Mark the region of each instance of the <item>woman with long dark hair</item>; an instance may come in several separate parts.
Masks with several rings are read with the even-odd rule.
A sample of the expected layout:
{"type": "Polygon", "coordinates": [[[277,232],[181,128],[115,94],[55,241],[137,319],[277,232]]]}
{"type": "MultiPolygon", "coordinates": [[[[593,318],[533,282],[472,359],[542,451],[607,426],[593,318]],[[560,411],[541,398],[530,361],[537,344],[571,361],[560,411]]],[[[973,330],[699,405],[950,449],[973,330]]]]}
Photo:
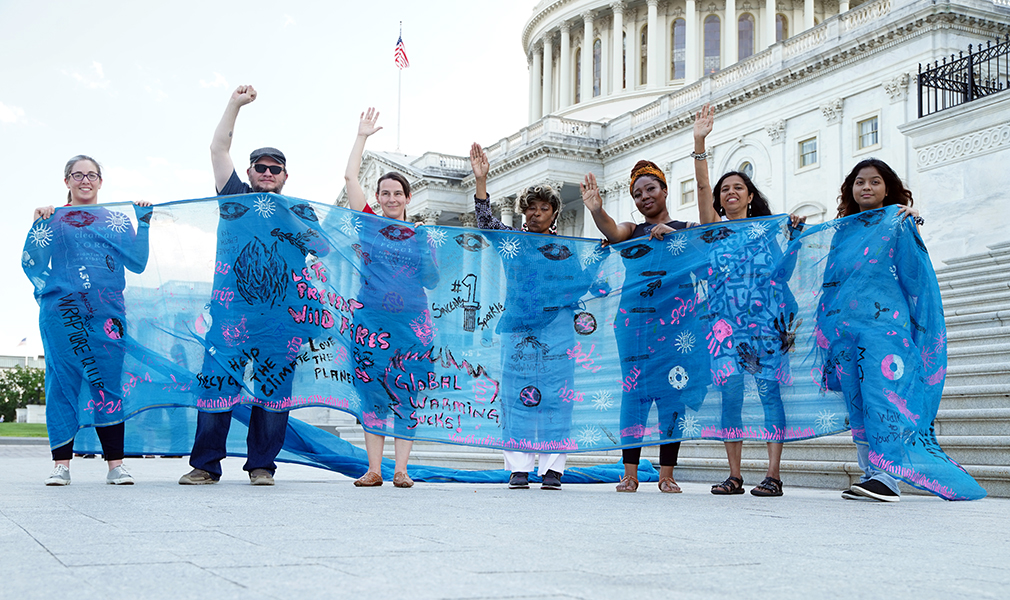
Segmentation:
{"type": "MultiPolygon", "coordinates": [[[[712,261],[727,268],[714,270],[718,273],[709,283],[709,303],[712,313],[718,317],[713,326],[722,341],[713,353],[712,373],[733,373],[714,383],[722,390],[721,430],[731,474],[724,482],[712,486],[711,493],[718,495],[744,494],[741,468],[743,438],[747,430],[743,427],[742,416],[746,373],[753,376],[764,414],[765,428],[760,433],[767,445],[768,465],[765,479],[750,491],[754,496],[771,497],[783,495],[780,466],[786,422],[779,381],[788,370],[788,347],[780,341],[776,321],[786,324],[797,311],[797,304],[786,283],[792,270],[790,265],[773,270],[766,267],[782,265],[783,251],[775,244],[757,248],[732,235],[712,248],[712,261]],[[728,285],[730,279],[720,275],[729,271],[734,281],[747,281],[748,286],[728,285]],[[767,260],[755,260],[754,253],[765,253],[767,260]],[[740,272],[747,267],[751,272],[740,272]]],[[[770,216],[772,212],[767,200],[746,173],[731,170],[721,176],[714,187],[710,187],[705,139],[713,129],[715,111],[707,104],[696,115],[694,130],[694,159],[700,218],[703,224],[770,216]]],[[[805,220],[794,216],[791,223],[795,227],[805,220]]]]}

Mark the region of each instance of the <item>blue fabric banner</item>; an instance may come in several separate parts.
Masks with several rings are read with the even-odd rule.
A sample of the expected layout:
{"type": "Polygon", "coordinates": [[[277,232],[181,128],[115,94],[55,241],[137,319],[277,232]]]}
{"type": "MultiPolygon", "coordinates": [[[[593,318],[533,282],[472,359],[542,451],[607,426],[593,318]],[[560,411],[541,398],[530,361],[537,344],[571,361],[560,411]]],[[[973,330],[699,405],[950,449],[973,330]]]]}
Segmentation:
{"type": "Polygon", "coordinates": [[[23,267],[35,286],[47,359],[47,413],[53,447],[71,440],[82,427],[128,421],[149,453],[192,439],[192,410],[223,411],[255,403],[271,411],[321,405],[354,414],[368,431],[405,438],[524,451],[579,452],[656,444],[685,439],[793,441],[852,429],[857,442],[870,444],[872,462],[906,481],[950,499],[982,497],[985,491],[937,446],[932,427],[944,381],[947,347],[938,287],[919,235],[889,208],[795,231],[784,216],[721,223],[668,234],[663,242],[638,239],[607,247],[596,241],[513,232],[418,226],[270,193],[168,203],[152,208],[68,207],[34,224],[25,244],[23,267]]]}

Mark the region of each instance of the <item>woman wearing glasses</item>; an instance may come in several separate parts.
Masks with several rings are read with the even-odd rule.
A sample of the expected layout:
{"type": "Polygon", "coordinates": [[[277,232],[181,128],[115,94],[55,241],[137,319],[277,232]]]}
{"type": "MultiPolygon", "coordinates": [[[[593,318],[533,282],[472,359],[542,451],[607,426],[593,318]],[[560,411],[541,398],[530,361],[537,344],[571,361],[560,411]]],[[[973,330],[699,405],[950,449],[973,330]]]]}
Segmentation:
{"type": "Polygon", "coordinates": [[[40,326],[46,359],[46,419],[55,467],[45,485],[62,486],[70,483],[69,468],[75,435],[81,426],[95,425],[108,466],[107,484],[134,484],[134,480],[123,466],[124,448],[124,417],[121,379],[127,327],[124,302],[125,268],[138,274],[145,269],[148,256],[148,226],[151,213],[149,201],[136,201],[136,224],[126,214],[94,206],[103,182],[100,164],[88,156],[78,155],[66,162],[64,176],[69,201],[58,214],[53,206],[39,207],[34,212],[35,223],[22,255],[23,267],[35,286],[35,297],[40,306],[40,326]]]}

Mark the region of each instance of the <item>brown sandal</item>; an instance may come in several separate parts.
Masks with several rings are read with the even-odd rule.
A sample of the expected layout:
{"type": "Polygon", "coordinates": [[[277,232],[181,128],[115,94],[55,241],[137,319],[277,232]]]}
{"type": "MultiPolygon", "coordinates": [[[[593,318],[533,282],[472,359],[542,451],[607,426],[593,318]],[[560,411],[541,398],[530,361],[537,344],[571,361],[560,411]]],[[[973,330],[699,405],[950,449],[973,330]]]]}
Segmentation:
{"type": "Polygon", "coordinates": [[[381,475],[372,471],[367,471],[363,476],[354,481],[354,485],[357,487],[375,487],[383,485],[383,480],[381,475]]]}
{"type": "Polygon", "coordinates": [[[393,485],[398,488],[409,488],[415,485],[413,481],[406,472],[394,472],[393,485]]]}
{"type": "Polygon", "coordinates": [[[677,483],[672,477],[667,477],[659,479],[659,488],[661,492],[666,493],[682,493],[682,490],[677,483]]]}
{"type": "Polygon", "coordinates": [[[639,484],[638,479],[633,476],[625,475],[620,481],[616,488],[616,492],[625,492],[632,493],[637,491],[639,484]]]}

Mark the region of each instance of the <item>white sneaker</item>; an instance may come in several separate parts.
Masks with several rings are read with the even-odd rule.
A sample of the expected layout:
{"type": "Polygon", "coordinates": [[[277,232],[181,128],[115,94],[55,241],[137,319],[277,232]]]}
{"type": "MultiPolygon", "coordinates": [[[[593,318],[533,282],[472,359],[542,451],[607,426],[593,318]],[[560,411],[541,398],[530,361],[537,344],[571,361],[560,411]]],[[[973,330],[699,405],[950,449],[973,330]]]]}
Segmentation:
{"type": "Polygon", "coordinates": [[[49,477],[44,482],[46,486],[65,486],[71,484],[70,469],[63,465],[56,465],[49,477]]]}
{"type": "Polygon", "coordinates": [[[131,475],[127,471],[124,466],[121,465],[109,471],[107,478],[107,483],[115,485],[133,485],[135,482],[131,475]]]}

